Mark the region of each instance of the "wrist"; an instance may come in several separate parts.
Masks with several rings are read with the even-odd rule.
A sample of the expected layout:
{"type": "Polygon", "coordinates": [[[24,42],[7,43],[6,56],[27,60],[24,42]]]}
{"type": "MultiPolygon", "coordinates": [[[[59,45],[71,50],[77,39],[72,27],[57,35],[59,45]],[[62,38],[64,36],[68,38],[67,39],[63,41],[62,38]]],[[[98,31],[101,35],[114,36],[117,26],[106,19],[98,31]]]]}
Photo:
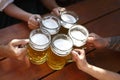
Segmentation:
{"type": "Polygon", "coordinates": [[[87,72],[91,69],[92,69],[92,65],[90,64],[88,64],[82,68],[81,69],[82,71],[87,72]]]}
{"type": "Polygon", "coordinates": [[[82,64],[77,64],[78,69],[84,71],[85,71],[92,66],[88,63],[86,62],[82,63],[84,64],[80,63],[82,64]]]}
{"type": "Polygon", "coordinates": [[[24,17],[24,21],[27,22],[29,21],[29,19],[33,14],[30,13],[26,13],[24,17]]]}
{"type": "Polygon", "coordinates": [[[110,42],[111,40],[109,36],[108,38],[104,38],[105,45],[104,46],[106,49],[110,44],[110,42]]]}

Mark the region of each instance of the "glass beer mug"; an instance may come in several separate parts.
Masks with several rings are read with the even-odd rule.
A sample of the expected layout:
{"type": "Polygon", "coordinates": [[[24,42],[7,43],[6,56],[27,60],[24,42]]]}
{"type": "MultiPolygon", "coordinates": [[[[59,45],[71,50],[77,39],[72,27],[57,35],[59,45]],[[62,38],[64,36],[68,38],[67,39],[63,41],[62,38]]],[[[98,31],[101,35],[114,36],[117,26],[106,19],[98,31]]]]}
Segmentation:
{"type": "Polygon", "coordinates": [[[62,11],[60,17],[61,21],[61,25],[65,28],[69,29],[70,28],[75,24],[76,24],[76,23],[79,19],[79,18],[76,13],[75,13],[72,11],[62,11]]]}
{"type": "Polygon", "coordinates": [[[41,31],[40,29],[34,29],[36,30],[32,30],[30,34],[29,39],[30,40],[29,44],[27,48],[28,48],[28,56],[30,60],[33,64],[38,64],[36,65],[42,64],[46,61],[47,57],[48,49],[51,41],[51,37],[48,31],[44,30],[45,31],[41,31]]]}
{"type": "Polygon", "coordinates": [[[73,26],[69,29],[68,34],[71,38],[73,41],[74,46],[79,47],[83,47],[81,46],[85,45],[86,42],[89,35],[89,32],[88,31],[84,26],[80,25],[75,25],[73,26]]]}
{"type": "Polygon", "coordinates": [[[73,45],[73,43],[70,37],[64,34],[57,34],[57,35],[53,37],[51,44],[51,49],[49,50],[51,50],[49,54],[48,55],[47,63],[50,68],[54,70],[59,70],[63,68],[67,61],[67,57],[70,53],[72,49],[73,45]]]}
{"type": "Polygon", "coordinates": [[[59,30],[61,26],[60,25],[60,20],[55,16],[51,15],[47,15],[43,17],[41,21],[41,26],[40,27],[42,30],[45,29],[52,35],[53,35],[59,32],[59,30]]]}

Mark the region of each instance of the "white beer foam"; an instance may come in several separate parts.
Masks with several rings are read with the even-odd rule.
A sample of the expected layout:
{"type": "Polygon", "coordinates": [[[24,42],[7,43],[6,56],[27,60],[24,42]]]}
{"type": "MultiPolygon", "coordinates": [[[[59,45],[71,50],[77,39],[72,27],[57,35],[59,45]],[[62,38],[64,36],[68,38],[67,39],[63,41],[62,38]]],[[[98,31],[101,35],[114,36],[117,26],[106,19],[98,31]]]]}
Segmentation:
{"type": "Polygon", "coordinates": [[[69,50],[72,46],[72,42],[71,42],[67,40],[62,39],[58,39],[54,41],[54,43],[55,47],[61,50],[69,50]]]}
{"type": "Polygon", "coordinates": [[[61,14],[61,18],[64,22],[65,21],[69,23],[76,23],[77,19],[76,21],[75,17],[69,14],[63,14],[62,16],[61,14]]]}
{"type": "Polygon", "coordinates": [[[78,40],[82,40],[86,39],[86,34],[85,36],[82,32],[78,31],[71,31],[71,36],[78,40]]]}
{"type": "Polygon", "coordinates": [[[48,28],[57,28],[58,26],[57,22],[55,20],[51,19],[47,19],[42,21],[44,26],[48,28]]]}
{"type": "Polygon", "coordinates": [[[46,35],[42,34],[38,33],[40,34],[35,34],[35,35],[31,37],[31,41],[36,44],[39,45],[43,45],[49,42],[49,40],[46,35]]]}
{"type": "Polygon", "coordinates": [[[74,45],[78,47],[83,46],[85,43],[87,36],[82,33],[83,32],[77,31],[71,31],[71,33],[70,37],[72,38],[73,42],[74,45]]]}

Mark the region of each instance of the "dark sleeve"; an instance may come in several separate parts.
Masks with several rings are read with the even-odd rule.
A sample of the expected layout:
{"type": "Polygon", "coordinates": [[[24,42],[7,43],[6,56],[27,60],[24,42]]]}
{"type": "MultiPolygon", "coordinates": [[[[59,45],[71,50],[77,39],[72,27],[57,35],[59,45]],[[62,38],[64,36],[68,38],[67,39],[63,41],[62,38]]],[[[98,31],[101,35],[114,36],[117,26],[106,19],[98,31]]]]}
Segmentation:
{"type": "Polygon", "coordinates": [[[120,51],[120,36],[115,36],[110,38],[109,46],[106,48],[118,51],[120,51]]]}

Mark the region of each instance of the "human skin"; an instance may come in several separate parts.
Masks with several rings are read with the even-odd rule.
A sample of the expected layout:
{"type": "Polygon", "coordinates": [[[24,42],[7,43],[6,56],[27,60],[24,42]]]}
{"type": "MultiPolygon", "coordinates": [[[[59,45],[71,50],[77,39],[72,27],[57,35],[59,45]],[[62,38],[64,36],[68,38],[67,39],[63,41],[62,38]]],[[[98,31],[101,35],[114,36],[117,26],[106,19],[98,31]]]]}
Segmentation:
{"type": "Polygon", "coordinates": [[[75,61],[78,68],[78,69],[83,71],[94,77],[99,80],[120,80],[120,75],[114,72],[108,70],[102,69],[104,68],[97,67],[88,63],[85,56],[85,51],[80,49],[74,49],[72,52],[72,57],[74,61],[75,61]]]}

